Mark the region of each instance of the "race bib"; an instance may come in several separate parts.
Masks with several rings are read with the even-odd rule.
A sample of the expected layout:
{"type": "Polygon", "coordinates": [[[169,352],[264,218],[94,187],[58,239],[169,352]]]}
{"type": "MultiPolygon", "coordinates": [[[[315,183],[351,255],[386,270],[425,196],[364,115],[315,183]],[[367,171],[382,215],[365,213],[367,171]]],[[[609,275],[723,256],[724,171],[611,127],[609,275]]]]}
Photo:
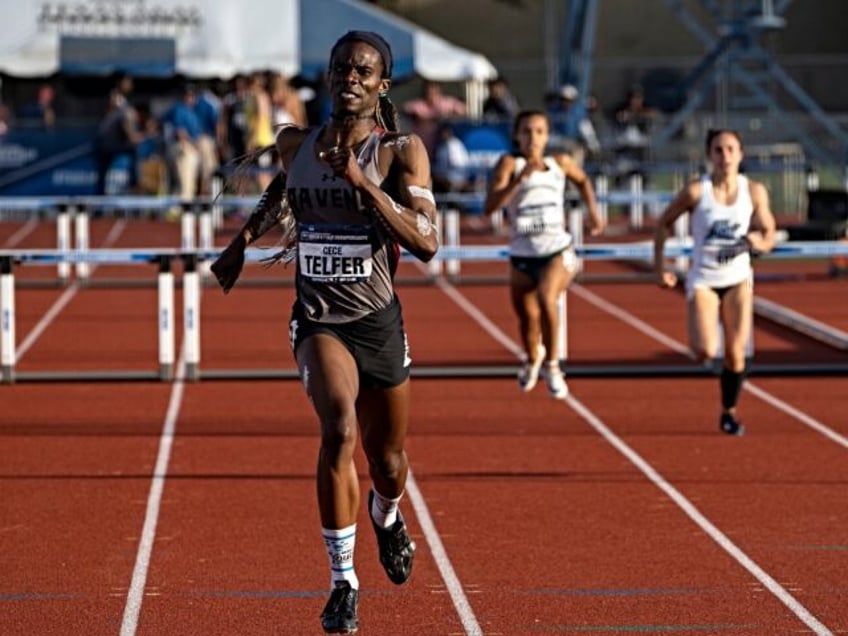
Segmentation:
{"type": "Polygon", "coordinates": [[[530,235],[555,232],[564,230],[564,220],[561,209],[557,206],[552,204],[525,206],[519,209],[519,213],[516,219],[515,228],[518,233],[522,235],[530,235]]]}
{"type": "Polygon", "coordinates": [[[349,283],[366,281],[370,278],[373,267],[370,233],[370,226],[351,225],[347,226],[302,226],[299,233],[298,256],[300,274],[307,279],[327,283],[349,283]]]}

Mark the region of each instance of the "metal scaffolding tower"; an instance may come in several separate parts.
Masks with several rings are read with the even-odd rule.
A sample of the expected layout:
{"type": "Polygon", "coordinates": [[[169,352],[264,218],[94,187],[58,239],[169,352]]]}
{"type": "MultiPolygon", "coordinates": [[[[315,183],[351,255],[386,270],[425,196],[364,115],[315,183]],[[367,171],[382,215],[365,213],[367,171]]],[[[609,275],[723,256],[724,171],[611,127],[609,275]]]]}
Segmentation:
{"type": "MultiPolygon", "coordinates": [[[[680,87],[685,103],[653,137],[653,146],[658,147],[669,142],[707,100],[715,96],[719,121],[739,109],[759,109],[768,114],[780,117],[781,127],[802,146],[809,160],[829,164],[848,163],[848,134],[782,67],[762,43],[766,35],[784,29],[786,22],[784,15],[792,0],[664,0],[665,4],[705,48],[706,53],[684,78],[680,87]],[[699,4],[703,14],[709,18],[706,22],[693,11],[692,6],[699,4]]],[[[592,56],[595,38],[598,0],[569,0],[560,64],[562,80],[574,83],[584,96],[590,92],[592,56]]]]}

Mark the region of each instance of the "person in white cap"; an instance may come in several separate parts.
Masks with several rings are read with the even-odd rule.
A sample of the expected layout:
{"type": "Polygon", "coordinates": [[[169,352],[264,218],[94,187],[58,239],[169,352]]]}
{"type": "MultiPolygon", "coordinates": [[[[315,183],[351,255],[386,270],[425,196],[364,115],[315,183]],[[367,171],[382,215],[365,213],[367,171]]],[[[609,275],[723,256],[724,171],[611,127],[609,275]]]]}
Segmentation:
{"type": "Polygon", "coordinates": [[[587,112],[585,105],[579,98],[579,90],[572,84],[565,84],[559,90],[549,101],[547,112],[551,123],[551,146],[570,155],[581,167],[587,155],[597,156],[601,150],[597,134],[587,112]]]}

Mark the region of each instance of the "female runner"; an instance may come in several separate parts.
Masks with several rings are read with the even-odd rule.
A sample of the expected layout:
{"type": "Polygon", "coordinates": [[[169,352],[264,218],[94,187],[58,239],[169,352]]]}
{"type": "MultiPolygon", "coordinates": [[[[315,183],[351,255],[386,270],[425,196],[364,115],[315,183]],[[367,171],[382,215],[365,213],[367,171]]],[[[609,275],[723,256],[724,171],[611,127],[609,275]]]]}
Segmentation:
{"type": "Polygon", "coordinates": [[[752,328],[753,284],[752,254],[766,253],[774,247],[775,221],[770,209],[768,193],[764,185],[741,174],[739,170],[743,155],[742,141],[738,132],[731,130],[710,130],[706,138],[706,149],[711,168],[709,174],[686,185],[664,211],[655,230],[654,255],[656,273],[660,287],[673,288],[677,283],[677,275],[665,268],[664,253],[665,239],[679,216],[690,213],[693,242],[692,263],[686,281],[690,346],[699,362],[709,363],[718,356],[720,324],[724,334],[724,361],[720,376],[721,404],[720,429],[727,434],[740,435],[745,431],[737,415],[737,404],[746,372],[746,347],[752,328]]]}
{"type": "Polygon", "coordinates": [[[506,206],[509,221],[510,279],[511,302],[518,317],[520,334],[526,358],[518,377],[520,390],[527,392],[534,388],[541,372],[546,382],[549,394],[555,399],[565,399],[568,390],[558,357],[561,335],[558,305],[560,295],[568,287],[577,271],[578,264],[571,235],[566,230],[565,207],[565,191],[569,180],[576,185],[589,213],[592,235],[600,235],[605,225],[598,213],[591,180],[570,156],[561,153],[545,155],[550,133],[549,119],[543,112],[528,110],[518,114],[513,125],[513,137],[517,152],[502,155],[495,166],[483,210],[490,215],[506,206]]]}
{"type": "Polygon", "coordinates": [[[392,56],[388,43],[375,32],[351,31],[337,41],[331,53],[327,77],[333,104],[330,122],[312,129],[284,128],[275,141],[284,171],[268,186],[255,213],[211,268],[226,292],[234,285],[243,264],[245,247],[287,213],[280,205],[284,193],[295,222],[296,298],[289,326],[290,340],[304,386],[320,422],[321,440],[317,470],[317,487],[320,516],[331,570],[331,593],[320,619],[326,633],[354,633],[358,627],[358,582],[353,559],[360,494],[353,452],[360,432],[372,482],[368,509],[378,542],[381,563],[392,582],[402,584],[410,577],[415,547],[398,506],[404,491],[409,466],[405,449],[410,397],[409,374],[410,360],[401,307],[392,282],[402,247],[425,262],[438,251],[429,159],[420,137],[397,133],[397,113],[387,94],[391,84],[392,56]]]}

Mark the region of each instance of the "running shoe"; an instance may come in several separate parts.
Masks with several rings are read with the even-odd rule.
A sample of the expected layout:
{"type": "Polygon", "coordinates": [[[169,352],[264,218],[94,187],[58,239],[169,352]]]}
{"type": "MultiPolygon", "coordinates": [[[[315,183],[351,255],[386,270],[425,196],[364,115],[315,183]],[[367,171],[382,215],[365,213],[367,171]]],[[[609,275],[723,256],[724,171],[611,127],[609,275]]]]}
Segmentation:
{"type": "Polygon", "coordinates": [[[337,581],[326,605],[321,615],[322,626],[325,633],[336,634],[352,634],[357,632],[358,628],[357,610],[358,606],[358,590],[353,589],[348,581],[337,581]]]}
{"type": "Polygon", "coordinates": [[[535,360],[530,360],[526,361],[519,372],[518,378],[519,386],[522,392],[529,392],[536,386],[538,379],[540,370],[546,355],[546,350],[543,344],[540,343],[537,347],[537,351],[535,360]]]}
{"type": "Polygon", "coordinates": [[[558,362],[549,362],[544,374],[547,387],[550,396],[555,399],[565,399],[569,393],[564,374],[561,369],[558,362]]]}
{"type": "Polygon", "coordinates": [[[391,527],[386,529],[379,527],[373,520],[370,514],[374,497],[373,490],[370,490],[368,501],[368,510],[378,541],[380,561],[390,580],[394,583],[400,585],[407,581],[411,573],[416,545],[409,537],[406,526],[400,511],[397,512],[397,519],[391,527]]]}
{"type": "Polygon", "coordinates": [[[720,423],[720,427],[721,431],[729,435],[742,436],[745,430],[743,425],[732,415],[729,413],[725,412],[721,414],[720,423]]]}

